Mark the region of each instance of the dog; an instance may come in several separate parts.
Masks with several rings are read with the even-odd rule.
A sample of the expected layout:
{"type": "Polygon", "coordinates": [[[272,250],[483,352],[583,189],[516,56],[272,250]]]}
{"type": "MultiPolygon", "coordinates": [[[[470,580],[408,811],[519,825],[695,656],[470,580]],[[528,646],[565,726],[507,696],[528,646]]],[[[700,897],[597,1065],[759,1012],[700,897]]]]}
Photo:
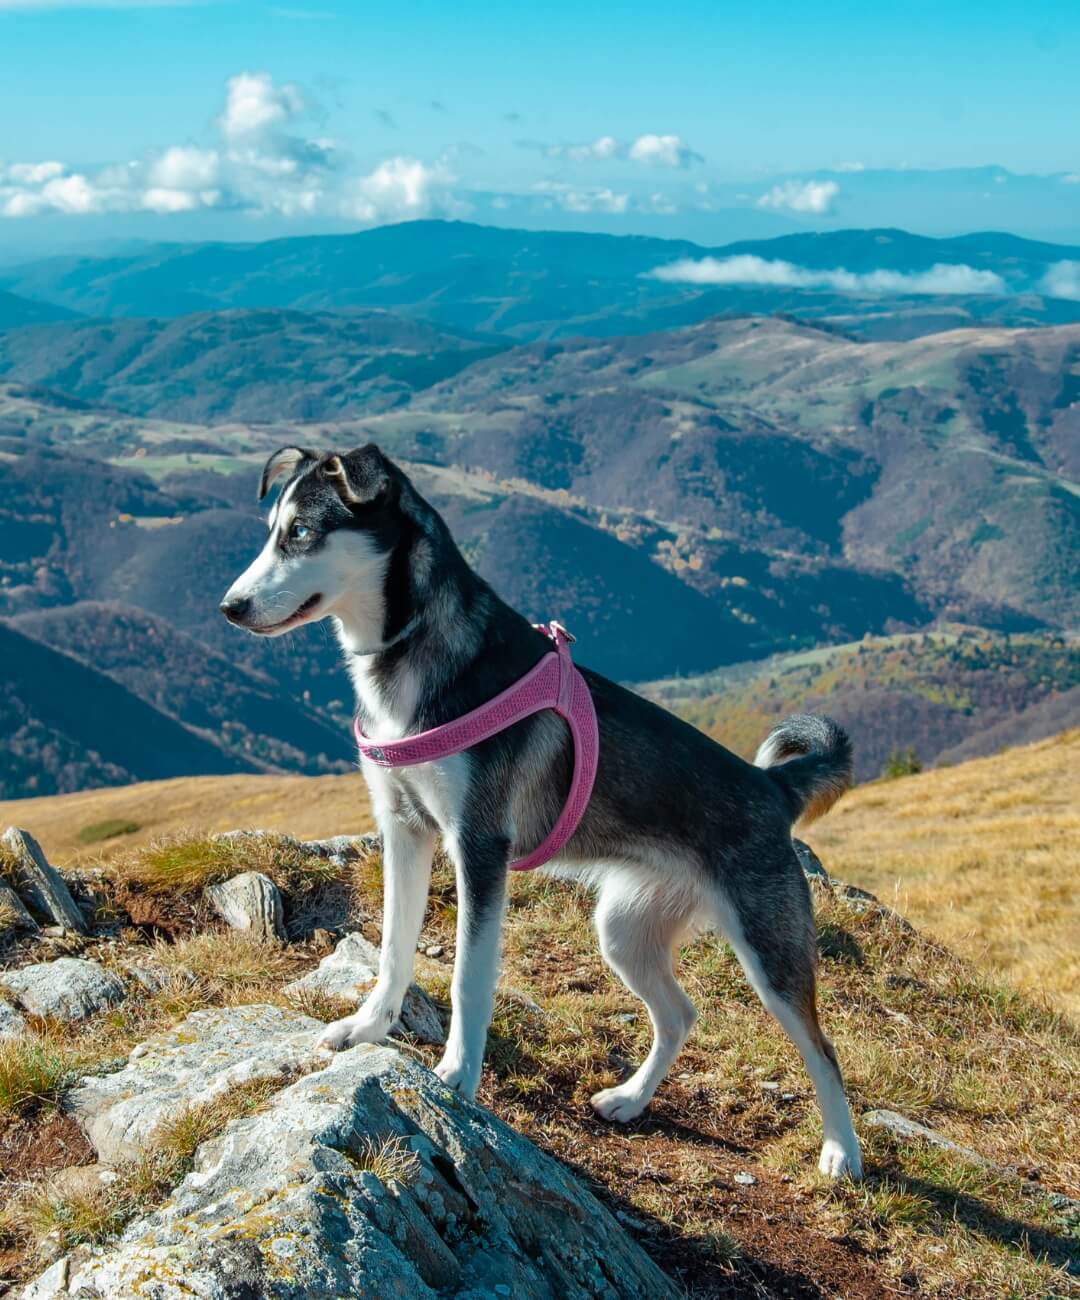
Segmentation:
{"type": "MultiPolygon", "coordinates": [[[[683,1047],[697,1016],[677,978],[673,955],[682,941],[706,931],[719,931],[731,945],[754,989],[800,1051],[816,1092],[825,1134],[818,1168],[832,1178],[861,1176],[861,1158],[835,1052],[819,1026],[815,993],[816,935],[810,892],[790,839],[794,822],[823,814],[851,784],[851,746],[844,732],[828,718],[793,716],[773,729],[751,765],[662,708],[587,669],[582,669],[598,718],[599,759],[590,801],[570,841],[544,870],[585,883],[597,893],[595,922],[604,959],[648,1011],[654,1036],[647,1058],[628,1079],[591,1097],[598,1115],[624,1124],[642,1113],[683,1047]]],[[[269,536],[259,555],[227,592],[220,609],[231,622],[259,636],[277,636],[318,619],[332,620],[355,688],[359,723],[368,737],[399,739],[463,716],[516,682],[553,649],[549,638],[511,608],[468,566],[443,520],[398,466],[372,444],[340,455],[286,446],[269,457],[260,479],[259,500],[283,480],[268,518],[269,536]]],[[[382,1040],[396,1019],[411,979],[438,836],[456,869],[458,908],[451,1024],[437,1075],[471,1100],[478,1088],[496,984],[509,861],[539,845],[562,811],[575,761],[566,723],[545,710],[447,759],[391,770],[361,759],[383,845],[384,921],[379,978],[356,1013],[327,1026],[317,1045],[331,1051],[382,1040]]]]}

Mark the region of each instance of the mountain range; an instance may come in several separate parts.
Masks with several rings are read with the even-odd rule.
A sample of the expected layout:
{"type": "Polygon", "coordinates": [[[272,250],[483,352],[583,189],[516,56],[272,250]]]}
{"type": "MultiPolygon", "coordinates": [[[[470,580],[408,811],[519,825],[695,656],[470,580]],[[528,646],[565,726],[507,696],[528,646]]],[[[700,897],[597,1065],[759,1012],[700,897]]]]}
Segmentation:
{"type": "MultiPolygon", "coordinates": [[[[580,658],[616,678],[638,682],[957,621],[998,636],[1054,637],[1077,625],[1080,521],[1080,324],[949,329],[879,336],[891,314],[927,309],[875,294],[876,325],[858,337],[831,321],[765,314],[716,316],[648,330],[649,319],[705,311],[712,294],[649,279],[649,269],[707,250],[653,240],[527,233],[423,222],[350,236],[239,246],[143,248],[124,258],[54,260],[6,272],[14,289],[65,311],[98,316],[12,326],[0,335],[0,609],[19,685],[7,688],[4,724],[23,758],[4,776],[4,792],[47,791],[153,775],[126,749],[95,739],[44,699],[49,677],[26,669],[40,644],[57,681],[106,682],[119,717],[150,709],[166,772],[345,769],[350,696],[334,641],[323,624],[271,642],[239,635],[219,617],[216,601],[265,536],[253,490],[265,454],[286,443],[343,449],[374,439],[402,461],[447,519],[471,562],[532,619],[562,616],[579,636],[580,658]],[[153,316],[126,316],[145,296],[157,302],[153,316]]],[[[944,241],[880,231],[794,237],[714,251],[810,268],[846,264],[910,276],[951,259],[1015,285],[1014,307],[1049,266],[1080,250],[991,235],[944,241]]],[[[992,707],[993,692],[978,694],[979,725],[935,718],[919,724],[924,758],[943,757],[975,733],[1030,739],[1080,707],[1060,663],[1042,690],[1043,656],[1023,649],[1009,671],[1031,682],[992,707]]],[[[893,716],[896,693],[865,661],[835,712],[848,713],[871,775],[883,743],[869,699],[893,716]]],[[[939,657],[944,690],[969,690],[939,657]]],[[[835,293],[849,310],[863,298],[835,293]]]]}
{"type": "Polygon", "coordinates": [[[690,324],[714,315],[788,312],[816,319],[839,316],[848,330],[902,336],[985,321],[1007,326],[1080,322],[1080,288],[1056,298],[1046,285],[1049,268],[1080,261],[1080,247],[1046,243],[993,232],[938,240],[891,229],[810,232],[710,247],[679,240],[566,232],[507,230],[461,222],[418,221],[345,235],[303,236],[250,244],[160,244],[115,257],[55,257],[0,270],[0,289],[93,317],[173,317],[232,308],[288,308],[316,312],[379,308],[426,320],[446,328],[495,334],[518,340],[585,335],[615,335],[690,324]],[[742,280],[716,285],[656,277],[681,263],[726,262],[743,258],[742,280]],[[857,279],[841,288],[772,268],[761,283],[762,268],[746,258],[808,272],[843,270],[857,279]],[[977,276],[965,275],[947,292],[934,292],[934,282],[913,279],[941,267],[966,267],[977,276]],[[900,273],[910,279],[881,284],[864,278],[880,272],[900,273]]]}

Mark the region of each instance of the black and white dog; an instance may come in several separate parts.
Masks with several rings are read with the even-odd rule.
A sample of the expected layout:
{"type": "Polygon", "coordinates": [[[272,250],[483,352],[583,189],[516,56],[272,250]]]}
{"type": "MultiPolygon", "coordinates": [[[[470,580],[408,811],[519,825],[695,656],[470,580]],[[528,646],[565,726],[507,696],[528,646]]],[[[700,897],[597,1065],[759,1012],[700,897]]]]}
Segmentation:
{"type": "MultiPolygon", "coordinates": [[[[599,765],[590,804],[569,844],[546,870],[587,883],[597,890],[596,924],[604,959],[647,1008],[655,1035],[647,1059],[628,1080],[591,1098],[600,1116],[625,1123],[642,1113],[683,1046],[697,1015],[676,977],[673,954],[683,939],[706,930],[719,930],[733,947],[751,984],[800,1050],[816,1090],[825,1129],[819,1168],[832,1177],[861,1174],[861,1159],[834,1051],[818,1024],[815,993],[816,934],[809,890],[790,841],[794,821],[824,812],[851,783],[851,748],[845,734],[827,718],[791,717],[772,731],[752,766],[661,708],[586,669],[600,735],[599,765]]],[[[462,716],[518,680],[552,648],[549,639],[508,606],[469,568],[443,521],[398,467],[372,445],[339,456],[286,447],[271,456],[261,477],[260,500],[279,477],[286,481],[269,517],[269,539],[260,554],[229,590],[220,608],[233,623],[261,635],[278,635],[309,621],[331,618],[345,652],[364,731],[381,739],[405,737],[462,716]]],[[[437,1074],[470,1098],[479,1082],[498,969],[508,861],[535,848],[559,816],[570,782],[574,757],[566,724],[545,711],[449,759],[393,771],[363,763],[383,841],[385,890],[382,953],[377,983],[357,1013],[327,1026],[319,1045],[333,1050],[382,1039],[395,1020],[411,978],[438,835],[457,869],[457,947],[449,1040],[437,1074]]]]}

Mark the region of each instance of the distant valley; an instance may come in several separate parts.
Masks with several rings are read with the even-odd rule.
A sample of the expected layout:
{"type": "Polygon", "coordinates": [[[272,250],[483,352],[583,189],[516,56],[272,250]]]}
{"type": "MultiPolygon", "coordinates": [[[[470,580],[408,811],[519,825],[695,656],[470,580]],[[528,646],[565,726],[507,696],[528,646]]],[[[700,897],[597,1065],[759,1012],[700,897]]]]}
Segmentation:
{"type": "Polygon", "coordinates": [[[1079,251],[992,235],[938,242],[886,231],[783,237],[744,254],[808,265],[890,266],[905,276],[957,258],[1012,285],[1010,295],[976,295],[985,322],[993,300],[1032,329],[973,323],[967,296],[939,304],[966,328],[945,331],[930,296],[830,294],[860,329],[815,318],[817,290],[784,289],[795,315],[732,315],[709,294],[648,278],[655,266],[706,251],[652,240],[492,231],[454,223],[414,223],[355,236],[157,250],[125,259],[57,259],[5,272],[12,294],[57,313],[89,312],[97,318],[0,322],[0,619],[11,669],[0,724],[18,740],[0,786],[9,798],[175,773],[347,770],[350,697],[336,644],[324,624],[272,642],[241,636],[217,615],[219,595],[254,553],[264,529],[253,501],[258,465],[282,443],[345,448],[373,439],[406,463],[479,570],[531,618],[560,614],[580,636],[580,658],[622,681],[662,680],[883,635],[904,651],[830,659],[829,688],[802,668],[768,691],[721,675],[715,697],[691,681],[664,696],[728,744],[746,750],[778,713],[809,700],[849,720],[867,777],[904,719],[923,761],[946,761],[1075,723],[1080,536],[1080,324],[1051,324],[1080,306],[1034,293],[1045,266],[1079,251]],[[152,760],[56,706],[41,665],[160,739],[152,760]],[[957,664],[917,638],[951,621],[981,631],[992,665],[957,664]],[[943,697],[907,709],[929,679],[943,697]]]}

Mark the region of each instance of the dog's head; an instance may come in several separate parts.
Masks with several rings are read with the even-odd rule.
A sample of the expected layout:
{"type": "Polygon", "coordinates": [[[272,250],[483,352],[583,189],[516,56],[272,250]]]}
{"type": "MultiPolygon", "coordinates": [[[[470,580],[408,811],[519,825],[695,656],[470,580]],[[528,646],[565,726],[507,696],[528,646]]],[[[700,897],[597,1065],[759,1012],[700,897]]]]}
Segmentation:
{"type": "Polygon", "coordinates": [[[322,454],[296,447],[281,448],[268,459],[261,477],[258,496],[261,501],[280,478],[285,481],[268,517],[269,536],[260,554],[228,590],[219,608],[232,623],[259,635],[274,636],[335,613],[355,626],[369,627],[377,642],[381,637],[385,615],[385,583],[388,563],[408,523],[399,506],[405,477],[373,444],[346,454],[322,454]]]}

